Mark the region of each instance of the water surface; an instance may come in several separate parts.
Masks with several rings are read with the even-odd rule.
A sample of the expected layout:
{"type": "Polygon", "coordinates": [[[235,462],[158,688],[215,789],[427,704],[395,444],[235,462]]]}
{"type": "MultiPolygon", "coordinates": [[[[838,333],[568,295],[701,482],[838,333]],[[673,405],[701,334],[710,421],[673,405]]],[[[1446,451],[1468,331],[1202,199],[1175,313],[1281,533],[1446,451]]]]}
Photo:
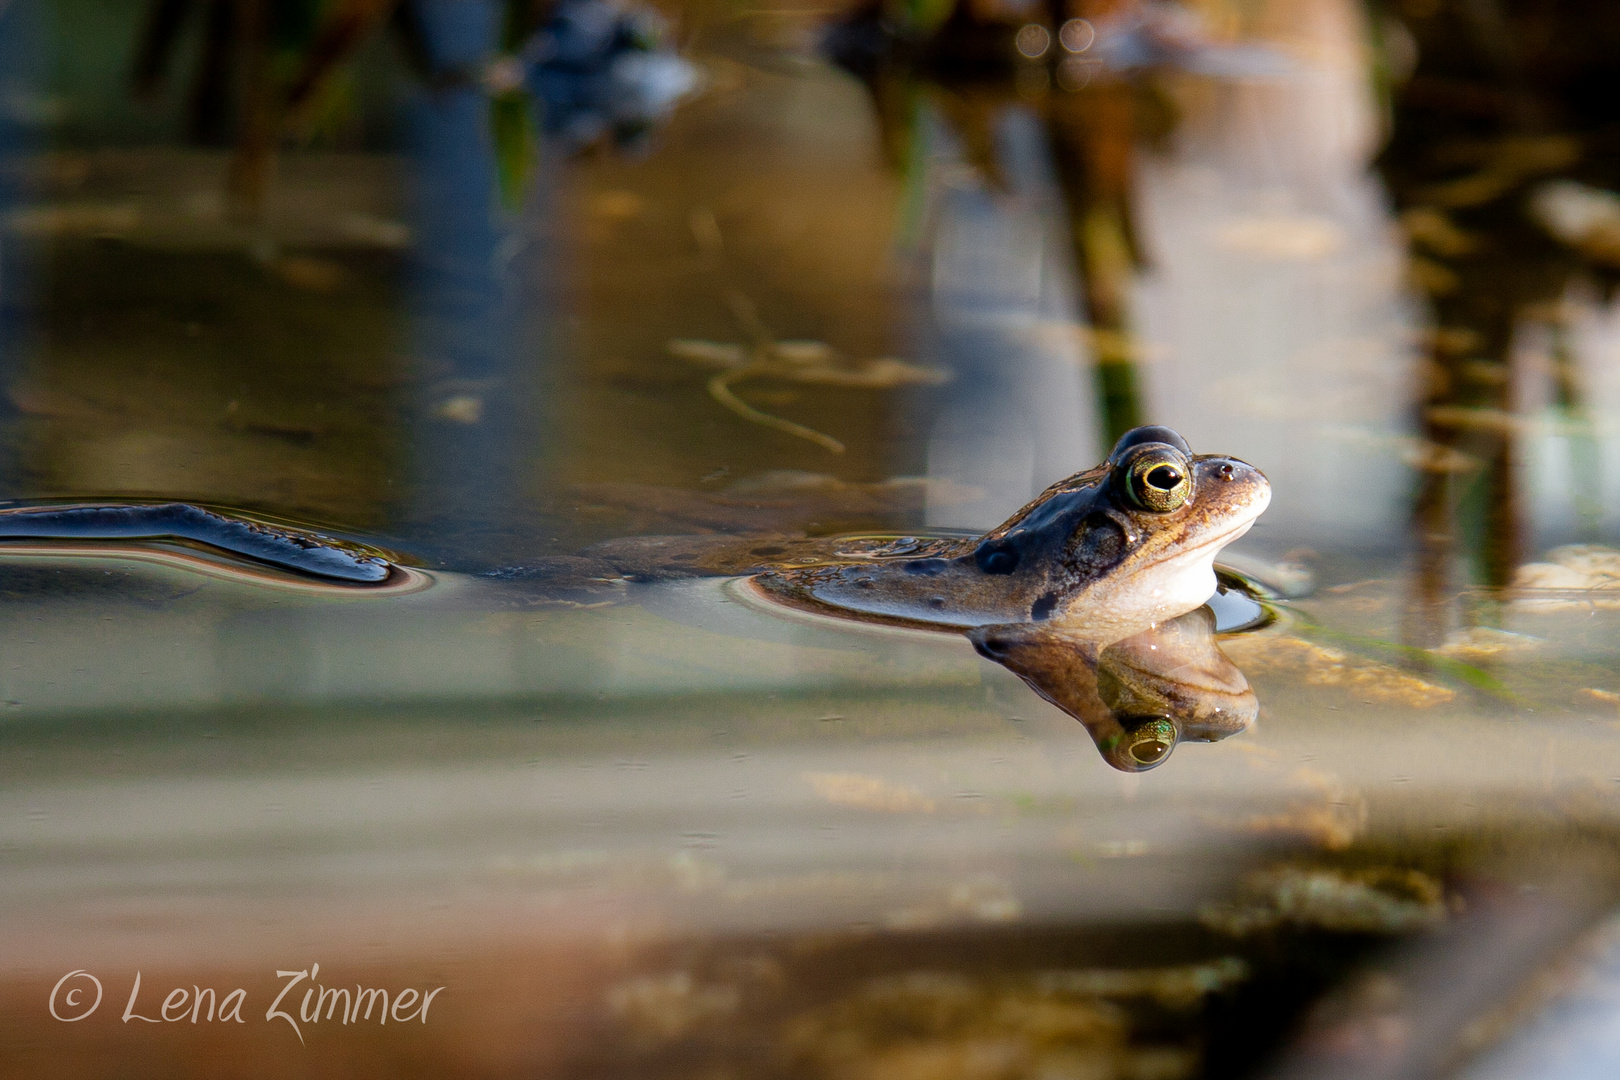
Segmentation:
{"type": "MultiPolygon", "coordinates": [[[[1547,1045],[1505,1010],[1553,952],[1585,933],[1603,986],[1620,772],[1620,407],[1612,249],[1534,207],[1619,187],[1612,116],[1589,88],[1611,17],[1589,13],[1594,45],[1547,51],[1577,24],[1453,3],[1205,5],[1207,50],[1129,73],[1029,65],[973,76],[897,61],[863,83],[817,51],[827,10],[671,8],[676,40],[705,80],[643,147],[585,152],[546,140],[517,196],[503,190],[481,89],[423,87],[378,35],[352,67],[344,121],[283,148],[258,217],[232,214],[229,149],[184,142],[184,80],[137,108],[122,83],[138,13],[20,0],[0,9],[0,46],[52,62],[1,64],[0,497],[188,500],[278,516],[379,545],[431,576],[429,587],[366,595],[111,551],[0,547],[0,1002],[16,1075],[113,1075],[140,1058],[169,1075],[250,1076],[299,1068],[408,1075],[943,1077],[1258,1075],[1317,999],[1302,1075],[1430,1062],[1496,1045],[1471,1068],[1531,1076],[1547,1045]],[[1274,623],[1223,642],[1262,702],[1256,728],[1134,776],[1109,769],[1078,725],[958,637],[806,622],[746,604],[718,577],[554,585],[562,556],[628,535],[824,535],[991,527],[1054,479],[1092,465],[1136,421],[1174,425],[1200,451],[1237,455],[1267,472],[1276,497],[1231,561],[1278,588],[1274,623]],[[424,1025],[265,1020],[280,978],[319,963],[321,986],[444,987],[424,1025]],[[120,1021],[137,970],[148,1017],[172,988],[246,989],[245,1025],[120,1021]],[[770,353],[778,366],[732,387],[748,407],[843,444],[843,449],[745,418],[712,395],[702,357],[731,346],[770,353]],[[1504,974],[1437,1018],[1419,1007],[1441,946],[1504,974]],[[933,375],[856,388],[792,374],[793,355],[811,368],[892,358],[933,375]],[[83,1023],[50,1018],[51,987],[78,968],[103,980],[107,1000],[83,1023]]],[[[498,20],[492,5],[422,4],[444,55],[481,56],[498,20]]]]}

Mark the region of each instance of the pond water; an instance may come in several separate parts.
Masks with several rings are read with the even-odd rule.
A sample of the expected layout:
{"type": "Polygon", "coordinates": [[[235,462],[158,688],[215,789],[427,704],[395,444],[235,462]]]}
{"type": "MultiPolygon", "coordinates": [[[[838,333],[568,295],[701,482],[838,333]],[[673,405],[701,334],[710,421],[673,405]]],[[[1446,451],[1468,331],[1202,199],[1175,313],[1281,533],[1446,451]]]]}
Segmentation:
{"type": "Polygon", "coordinates": [[[137,100],[128,79],[146,15],[90,0],[0,1],[0,500],[198,502],[371,545],[412,571],[383,588],[345,588],[167,543],[0,540],[0,1075],[959,1078],[1613,1075],[1620,858],[1620,130],[1610,94],[1620,19],[1600,5],[1320,0],[893,9],[888,21],[800,2],[668,5],[660,56],[680,99],[612,136],[590,95],[535,80],[527,115],[482,65],[510,35],[493,0],[419,0],[368,23],[284,135],[256,136],[254,56],[291,86],[298,49],[239,27],[226,79],[210,84],[205,4],[181,22],[168,75],[137,100]],[[1272,504],[1220,559],[1265,599],[1267,620],[1222,605],[1220,646],[1260,701],[1254,727],[1136,774],[1109,767],[1083,727],[960,636],[790,614],[653,546],[592,547],[629,537],[700,535],[723,547],[985,532],[1141,422],[1174,426],[1198,452],[1233,455],[1265,471],[1272,504]],[[389,1022],[359,1017],[362,990],[392,996],[389,1022]]]}

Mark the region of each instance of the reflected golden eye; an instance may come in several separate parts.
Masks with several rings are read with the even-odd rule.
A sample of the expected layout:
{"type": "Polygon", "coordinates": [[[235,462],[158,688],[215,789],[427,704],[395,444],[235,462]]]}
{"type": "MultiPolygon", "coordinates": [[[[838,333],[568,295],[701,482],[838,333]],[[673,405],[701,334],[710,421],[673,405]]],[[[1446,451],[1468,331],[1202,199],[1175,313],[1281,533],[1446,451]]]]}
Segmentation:
{"type": "Polygon", "coordinates": [[[1191,495],[1191,466],[1185,457],[1172,447],[1162,444],[1148,444],[1135,449],[1121,464],[1124,474],[1126,492],[1131,501],[1140,508],[1156,512],[1169,512],[1185,504],[1191,495]]]}
{"type": "Polygon", "coordinates": [[[1161,763],[1173,750],[1178,738],[1174,724],[1167,718],[1155,718],[1142,724],[1126,736],[1124,750],[1128,758],[1143,769],[1161,763]]]}

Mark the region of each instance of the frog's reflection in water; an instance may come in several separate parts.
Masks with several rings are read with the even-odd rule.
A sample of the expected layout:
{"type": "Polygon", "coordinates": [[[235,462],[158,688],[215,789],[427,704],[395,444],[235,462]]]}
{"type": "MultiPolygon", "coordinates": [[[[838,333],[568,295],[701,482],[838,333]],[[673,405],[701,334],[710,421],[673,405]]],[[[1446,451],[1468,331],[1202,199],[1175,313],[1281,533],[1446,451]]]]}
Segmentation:
{"type": "Polygon", "coordinates": [[[1043,697],[1082,722],[1106,761],[1119,770],[1139,772],[1161,765],[1181,741],[1218,741],[1248,728],[1258,715],[1258,702],[1244,675],[1221,651],[1215,633],[1215,616],[1209,607],[1203,607],[1099,650],[1094,643],[1069,637],[1046,624],[1022,623],[977,627],[967,634],[980,654],[1014,672],[1043,697]]]}

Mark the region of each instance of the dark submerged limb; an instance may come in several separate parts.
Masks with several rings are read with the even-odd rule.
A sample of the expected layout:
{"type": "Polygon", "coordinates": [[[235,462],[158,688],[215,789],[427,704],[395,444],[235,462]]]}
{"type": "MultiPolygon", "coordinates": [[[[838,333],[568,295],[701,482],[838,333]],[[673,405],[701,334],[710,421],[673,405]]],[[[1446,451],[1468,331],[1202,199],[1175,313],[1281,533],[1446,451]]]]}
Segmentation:
{"type": "Polygon", "coordinates": [[[298,573],[355,584],[378,584],[388,579],[392,565],[380,557],[317,534],[293,531],[226,515],[189,504],[175,503],[152,505],[113,505],[58,507],[36,507],[0,510],[0,538],[79,540],[155,540],[170,539],[190,541],[298,573]]]}

